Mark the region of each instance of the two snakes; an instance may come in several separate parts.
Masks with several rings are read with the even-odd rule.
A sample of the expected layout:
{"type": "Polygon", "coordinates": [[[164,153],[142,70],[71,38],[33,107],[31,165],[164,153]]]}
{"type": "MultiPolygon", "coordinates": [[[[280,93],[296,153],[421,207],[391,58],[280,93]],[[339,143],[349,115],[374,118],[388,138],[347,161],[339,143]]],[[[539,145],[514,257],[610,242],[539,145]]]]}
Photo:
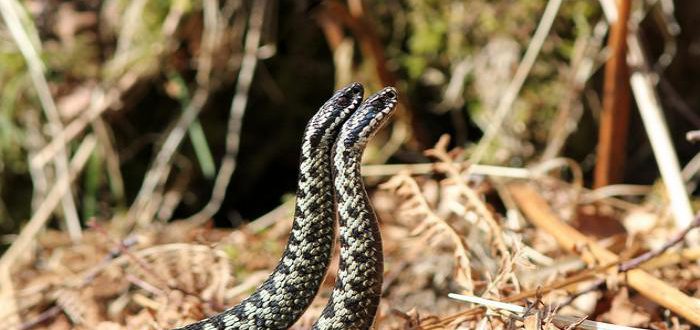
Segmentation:
{"type": "Polygon", "coordinates": [[[370,329],[380,300],[383,270],[382,244],[378,224],[361,177],[360,167],[362,154],[368,142],[395,111],[398,96],[395,88],[387,87],[363,101],[364,88],[358,83],[352,83],[336,92],[319,110],[306,126],[303,139],[294,220],[288,243],[276,268],[254,293],[237,305],[217,315],[175,330],[288,329],[298,320],[317,294],[331,261],[335,232],[335,206],[337,202],[340,248],[340,264],[337,279],[329,301],[312,329],[370,329]]]}

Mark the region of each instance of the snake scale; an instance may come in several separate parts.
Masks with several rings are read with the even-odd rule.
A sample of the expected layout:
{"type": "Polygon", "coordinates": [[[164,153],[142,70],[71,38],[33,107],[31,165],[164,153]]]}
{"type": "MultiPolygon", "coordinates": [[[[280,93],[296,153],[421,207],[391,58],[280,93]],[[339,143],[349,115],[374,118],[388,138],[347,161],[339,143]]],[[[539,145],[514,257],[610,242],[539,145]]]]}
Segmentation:
{"type": "Polygon", "coordinates": [[[238,305],[212,317],[176,330],[286,329],[291,326],[311,303],[324,277],[330,261],[334,234],[334,214],[333,189],[337,200],[339,214],[341,251],[339,273],[329,301],[313,329],[368,329],[372,324],[380,298],[383,268],[381,238],[377,222],[362,181],[360,170],[361,157],[367,143],[392,114],[398,101],[396,91],[390,86],[371,96],[357,108],[364,90],[361,85],[354,83],[340,90],[320,109],[307,126],[303,140],[295,217],[288,243],[281,260],[271,275],[253,294],[238,305]]]}

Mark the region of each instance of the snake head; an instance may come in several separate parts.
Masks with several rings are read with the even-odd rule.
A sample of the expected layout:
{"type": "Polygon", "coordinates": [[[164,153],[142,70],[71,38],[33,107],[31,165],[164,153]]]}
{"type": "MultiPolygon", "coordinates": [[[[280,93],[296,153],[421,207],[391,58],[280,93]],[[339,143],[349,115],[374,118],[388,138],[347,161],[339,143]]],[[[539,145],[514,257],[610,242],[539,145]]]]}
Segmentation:
{"type": "Polygon", "coordinates": [[[391,87],[387,87],[367,98],[344,125],[342,129],[337,143],[342,144],[344,148],[348,148],[352,149],[363,148],[366,144],[388,120],[395,110],[398,100],[398,94],[395,88],[391,87]]]}
{"type": "Polygon", "coordinates": [[[364,93],[364,87],[360,84],[355,82],[347,85],[335,92],[331,98],[324,104],[308,123],[305,134],[307,138],[304,139],[308,141],[313,145],[317,145],[327,143],[333,143],[339,131],[343,124],[359,106],[362,100],[364,93]]]}

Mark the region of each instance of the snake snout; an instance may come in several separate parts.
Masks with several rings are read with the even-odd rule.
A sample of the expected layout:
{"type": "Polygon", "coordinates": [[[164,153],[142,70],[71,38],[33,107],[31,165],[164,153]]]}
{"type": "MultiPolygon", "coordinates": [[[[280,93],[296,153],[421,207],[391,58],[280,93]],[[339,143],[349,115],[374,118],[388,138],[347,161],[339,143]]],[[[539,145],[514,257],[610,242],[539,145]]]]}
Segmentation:
{"type": "Polygon", "coordinates": [[[364,89],[362,85],[356,82],[354,82],[349,85],[348,86],[349,90],[356,95],[362,95],[364,91],[364,89]]]}
{"type": "Polygon", "coordinates": [[[381,120],[381,119],[389,114],[394,111],[396,105],[398,100],[398,94],[395,88],[391,87],[386,87],[376,94],[375,93],[374,97],[368,100],[372,109],[374,114],[370,116],[377,120],[381,120]]]}
{"type": "Polygon", "coordinates": [[[353,107],[358,105],[362,98],[364,93],[364,89],[362,85],[358,83],[351,83],[342,89],[342,93],[338,93],[335,103],[339,106],[343,108],[349,107],[353,107]]]}
{"type": "Polygon", "coordinates": [[[398,99],[398,94],[395,88],[391,87],[387,87],[383,89],[381,93],[386,97],[395,101],[396,100],[398,99]]]}

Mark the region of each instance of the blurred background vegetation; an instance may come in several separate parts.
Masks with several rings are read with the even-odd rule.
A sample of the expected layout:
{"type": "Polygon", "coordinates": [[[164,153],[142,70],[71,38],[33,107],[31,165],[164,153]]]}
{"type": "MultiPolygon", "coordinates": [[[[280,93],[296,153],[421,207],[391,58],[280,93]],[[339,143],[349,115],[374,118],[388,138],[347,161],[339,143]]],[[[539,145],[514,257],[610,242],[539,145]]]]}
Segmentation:
{"type": "MultiPolygon", "coordinates": [[[[451,134],[451,146],[473,150],[490,122],[527,49],[549,1],[477,0],[296,1],[190,0],[78,0],[74,1],[28,0],[3,4],[0,38],[0,233],[15,234],[47,198],[61,172],[61,137],[65,137],[66,160],[72,158],[83,142],[94,139],[96,145],[71,187],[77,217],[84,224],[89,218],[114,219],[128,224],[188,218],[208,204],[222,160],[227,157],[235,167],[229,185],[222,174],[226,193],[220,208],[210,208],[218,226],[234,226],[263,215],[284,201],[295,188],[300,140],[305,123],[336,88],[353,80],[364,84],[368,95],[388,84],[401,90],[401,112],[374,142],[367,154],[367,163],[414,163],[428,160],[421,151],[432,146],[442,134],[451,134]],[[41,99],[44,86],[50,97],[41,99]]],[[[598,1],[568,0],[562,4],[504,124],[481,161],[518,167],[561,155],[579,162],[589,182],[594,164],[608,28],[598,1]]],[[[684,139],[685,133],[700,126],[700,2],[692,1],[633,1],[630,30],[639,35],[656,79],[656,86],[682,166],[698,151],[684,139]]],[[[632,110],[624,182],[650,184],[658,180],[658,170],[637,112],[632,110]]],[[[56,213],[58,218],[70,217],[66,199],[56,213]]]]}

